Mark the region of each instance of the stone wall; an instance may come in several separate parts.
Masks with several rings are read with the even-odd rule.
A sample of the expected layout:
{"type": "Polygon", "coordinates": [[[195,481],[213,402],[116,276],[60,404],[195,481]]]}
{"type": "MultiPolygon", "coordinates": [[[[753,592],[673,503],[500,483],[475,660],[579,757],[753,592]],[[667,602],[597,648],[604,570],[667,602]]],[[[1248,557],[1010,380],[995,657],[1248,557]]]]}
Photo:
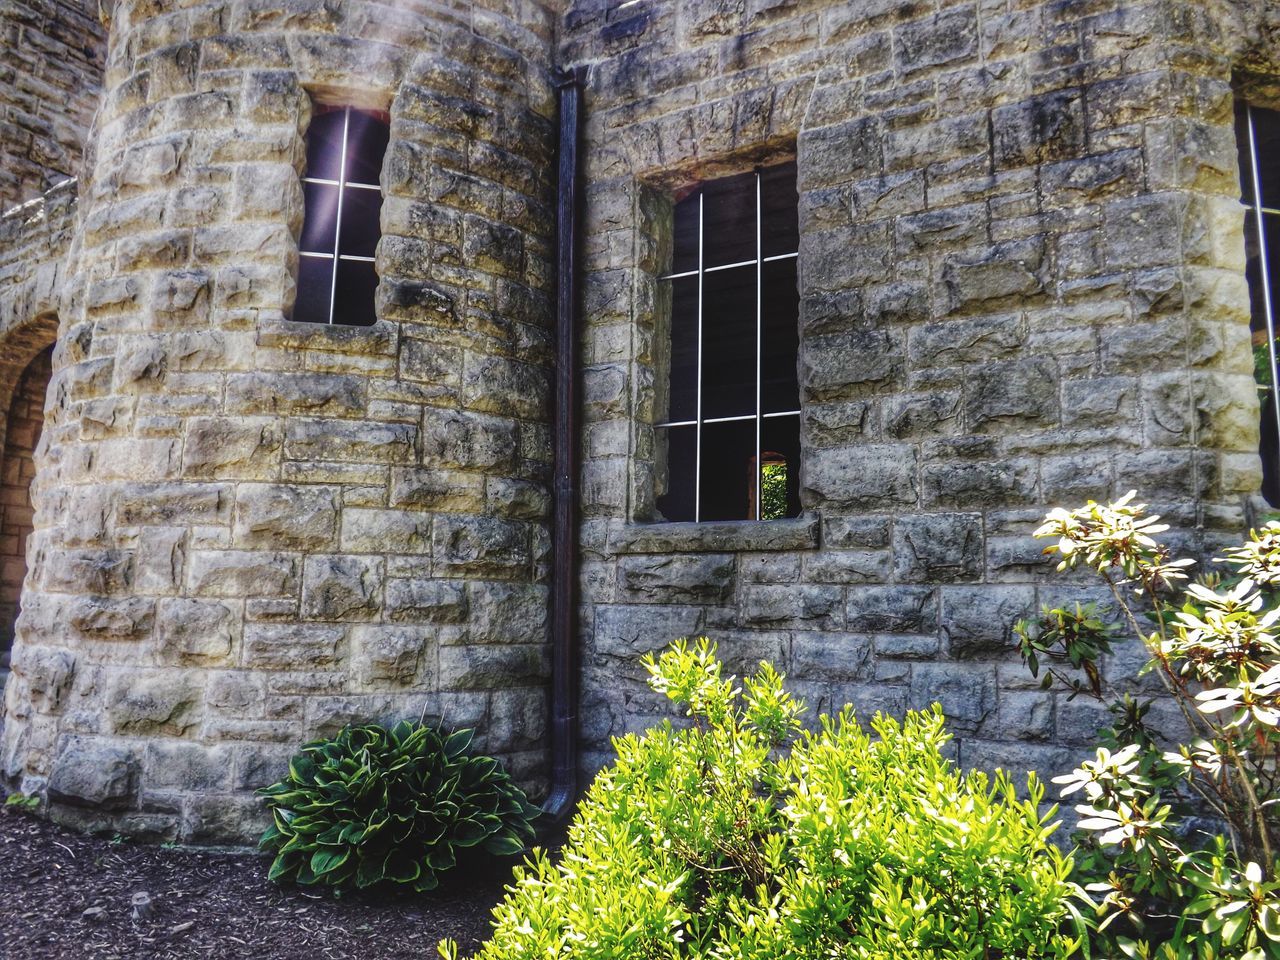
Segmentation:
{"type": "MultiPolygon", "coordinates": [[[[644,688],[636,657],[676,636],[708,633],[737,670],[767,656],[785,670],[815,709],[854,703],[863,714],[942,702],[964,764],[1055,771],[1078,758],[1101,719],[1096,705],[1037,690],[1013,652],[1010,623],[1042,604],[1087,595],[1055,580],[1030,533],[1047,508],[1136,489],[1176,526],[1176,546],[1202,554],[1240,533],[1260,477],[1232,106],[1235,66],[1277,63],[1255,5],[1152,2],[692,0],[624,4],[579,0],[566,13],[561,60],[591,66],[587,109],[582,621],[586,661],[582,712],[589,770],[606,758],[609,736],[640,728],[665,711],[644,688]],[[679,188],[791,155],[799,162],[803,517],[760,525],[652,525],[656,364],[671,197],[679,188]]],[[[1136,664],[1127,652],[1106,665],[1113,676],[1130,676],[1136,664]]]]}
{"type": "Polygon", "coordinates": [[[263,817],[251,790],[276,778],[299,742],[356,720],[426,715],[480,728],[479,747],[503,758],[536,793],[544,775],[550,248],[554,96],[548,80],[553,17],[541,3],[325,4],[218,0],[178,6],[131,0],[114,4],[104,96],[59,310],[61,322],[35,494],[36,518],[3,728],[3,774],[24,791],[46,791],[55,815],[85,827],[188,840],[251,839],[263,817]],[[392,139],[384,167],[377,324],[370,328],[324,327],[290,322],[303,198],[299,177],[312,98],[390,111],[392,139]]]}
{"type": "Polygon", "coordinates": [[[101,87],[106,32],[98,19],[98,3],[79,0],[14,0],[0,8],[0,46],[5,51],[0,67],[0,211],[38,197],[55,184],[78,174],[82,151],[101,87]]]}
{"type": "Polygon", "coordinates": [[[22,373],[10,399],[0,470],[0,667],[7,670],[14,626],[26,572],[25,561],[27,540],[34,527],[30,491],[35,475],[34,455],[43,423],[43,408],[51,371],[51,346],[36,356],[22,373]]]}

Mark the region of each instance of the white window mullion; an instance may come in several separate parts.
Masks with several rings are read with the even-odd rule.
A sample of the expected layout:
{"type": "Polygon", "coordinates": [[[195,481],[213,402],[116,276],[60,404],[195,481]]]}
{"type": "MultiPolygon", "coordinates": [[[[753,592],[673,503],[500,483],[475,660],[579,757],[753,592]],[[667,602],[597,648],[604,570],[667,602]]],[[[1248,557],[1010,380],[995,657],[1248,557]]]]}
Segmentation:
{"type": "Polygon", "coordinates": [[[701,522],[701,493],[702,443],[703,421],[702,409],[703,371],[703,283],[704,279],[703,244],[703,228],[704,196],[700,191],[699,196],[698,227],[698,278],[697,301],[697,371],[695,449],[695,522],[701,522]]]}
{"type": "Polygon", "coordinates": [[[762,229],[761,176],[758,171],[755,176],[756,272],[756,344],[755,389],[756,406],[755,425],[754,512],[753,520],[762,520],[762,474],[763,470],[762,431],[762,277],[763,265],[762,242],[762,229]]]}
{"type": "Polygon", "coordinates": [[[351,107],[345,107],[344,114],[338,185],[338,194],[335,218],[335,231],[333,255],[333,265],[328,320],[331,326],[334,322],[334,311],[336,300],[336,285],[338,273],[344,187],[346,176],[346,162],[348,146],[348,138],[351,107]]]}

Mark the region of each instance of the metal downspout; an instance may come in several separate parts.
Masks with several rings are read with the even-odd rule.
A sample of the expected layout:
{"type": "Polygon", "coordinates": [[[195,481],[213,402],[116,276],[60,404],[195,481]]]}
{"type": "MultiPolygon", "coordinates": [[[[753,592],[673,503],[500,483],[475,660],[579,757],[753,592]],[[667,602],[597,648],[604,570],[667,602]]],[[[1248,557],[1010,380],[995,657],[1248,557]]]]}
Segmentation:
{"type": "Polygon", "coordinates": [[[550,711],[551,788],[543,810],[554,824],[567,818],[577,797],[577,746],[578,654],[576,642],[577,533],[578,355],[578,276],[576,260],[579,204],[579,128],[585,67],[563,72],[557,79],[559,118],[557,202],[556,209],[557,262],[553,444],[553,565],[551,591],[552,677],[550,711]]]}

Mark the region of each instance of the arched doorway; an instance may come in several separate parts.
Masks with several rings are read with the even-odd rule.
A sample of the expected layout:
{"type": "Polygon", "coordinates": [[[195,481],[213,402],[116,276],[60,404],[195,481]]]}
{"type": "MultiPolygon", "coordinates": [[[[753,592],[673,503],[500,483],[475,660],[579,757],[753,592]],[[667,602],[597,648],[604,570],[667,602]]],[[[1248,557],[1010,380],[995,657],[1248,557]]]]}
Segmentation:
{"type": "Polygon", "coordinates": [[[53,345],[38,353],[27,365],[18,378],[9,404],[4,435],[3,457],[0,461],[0,686],[7,674],[26,567],[26,543],[32,528],[33,512],[29,488],[35,475],[34,453],[41,434],[45,398],[51,375],[53,345]]]}

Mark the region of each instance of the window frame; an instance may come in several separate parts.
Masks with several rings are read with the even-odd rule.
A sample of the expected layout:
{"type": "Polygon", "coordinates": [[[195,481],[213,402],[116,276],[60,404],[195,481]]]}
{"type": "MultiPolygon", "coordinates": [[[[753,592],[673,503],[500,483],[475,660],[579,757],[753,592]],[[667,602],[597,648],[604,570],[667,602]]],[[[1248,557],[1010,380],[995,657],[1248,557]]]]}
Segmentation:
{"type": "MultiPolygon", "coordinates": [[[[697,277],[697,344],[695,398],[695,417],[691,420],[672,420],[668,417],[653,422],[655,432],[693,426],[695,431],[694,474],[694,515],[692,521],[666,520],[667,523],[718,523],[727,522],[772,523],[797,518],[786,516],[765,520],[761,516],[762,498],[763,435],[765,419],[795,418],[797,437],[801,434],[801,403],[798,389],[794,409],[765,413],[763,409],[764,316],[763,309],[764,266],[769,263],[795,260],[799,284],[799,234],[796,238],[796,250],[763,256],[764,208],[762,193],[763,173],[766,169],[790,165],[794,168],[796,162],[793,158],[782,163],[758,165],[748,172],[754,174],[755,254],[754,258],[707,267],[705,260],[705,188],[723,178],[705,181],[697,186],[698,209],[697,265],[693,270],[662,272],[654,279],[669,292],[661,299],[666,308],[666,337],[671,336],[674,281],[697,277]],[[704,322],[704,281],[707,274],[753,266],[755,271],[755,413],[708,418],[703,416],[704,322]],[[754,488],[749,490],[748,502],[753,506],[754,515],[741,521],[703,521],[703,488],[702,475],[703,429],[706,424],[754,421],[754,488]]],[[[669,348],[665,353],[665,369],[657,372],[665,378],[665,397],[670,403],[672,363],[669,348]]],[[[801,464],[797,462],[786,467],[798,477],[801,464]]],[[[799,320],[798,289],[796,324],[799,320]]],[[[674,228],[671,243],[674,249],[674,228]]],[[[804,454],[800,444],[799,457],[804,454]]]]}
{"type": "MultiPolygon", "coordinates": [[[[1271,372],[1270,402],[1274,419],[1271,426],[1274,434],[1271,438],[1264,436],[1268,426],[1264,415],[1260,428],[1265,433],[1260,439],[1260,455],[1266,456],[1264,452],[1269,438],[1280,448],[1280,380],[1276,341],[1277,335],[1276,306],[1268,255],[1267,222],[1280,227],[1280,207],[1269,207],[1264,202],[1257,129],[1254,114],[1255,104],[1246,99],[1238,100],[1238,108],[1242,106],[1248,150],[1248,169],[1241,169],[1242,201],[1253,220],[1252,227],[1258,250],[1258,285],[1261,295],[1271,372]]],[[[1268,486],[1267,469],[1280,471],[1280,463],[1264,464],[1264,496],[1268,486]]],[[[1253,297],[1256,293],[1250,283],[1249,296],[1253,297]]],[[[1246,216],[1246,242],[1250,227],[1246,216]]],[[[1237,143],[1241,139],[1237,128],[1237,143]]]]}
{"type": "MultiPolygon", "coordinates": [[[[326,113],[342,111],[343,115],[342,137],[338,168],[338,180],[311,176],[309,171],[299,179],[303,186],[309,184],[336,188],[337,195],[332,252],[298,250],[298,258],[317,259],[331,263],[327,318],[323,321],[310,319],[299,319],[295,314],[292,319],[312,326],[365,328],[377,324],[376,304],[372,310],[374,321],[369,324],[336,323],[334,317],[338,294],[338,264],[344,261],[372,264],[377,282],[382,282],[376,267],[376,257],[341,253],[343,208],[348,188],[376,191],[383,202],[382,183],[372,184],[347,179],[347,162],[351,128],[352,111],[370,116],[390,129],[390,116],[384,111],[362,107],[351,104],[313,104],[313,120],[317,110],[326,113]]],[[[304,216],[302,230],[305,234],[308,213],[304,197],[304,216]]],[[[304,136],[304,144],[311,133],[310,126],[304,136]]],[[[379,170],[385,162],[385,152],[379,163],[379,170]]],[[[377,234],[381,240],[381,223],[377,234]]]]}

